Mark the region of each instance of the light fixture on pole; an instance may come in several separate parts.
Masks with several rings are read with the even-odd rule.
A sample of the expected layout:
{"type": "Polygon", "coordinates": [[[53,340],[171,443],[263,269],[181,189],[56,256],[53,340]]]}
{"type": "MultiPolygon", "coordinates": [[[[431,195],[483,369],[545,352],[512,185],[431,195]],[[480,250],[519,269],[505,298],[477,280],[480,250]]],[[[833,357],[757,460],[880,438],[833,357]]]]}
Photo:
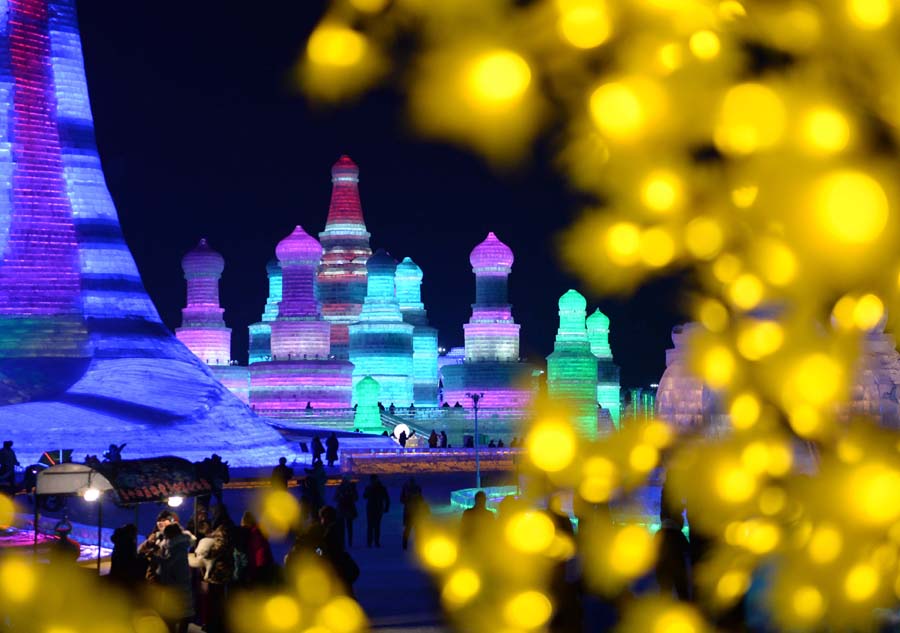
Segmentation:
{"type": "Polygon", "coordinates": [[[168,506],[174,508],[181,506],[184,500],[185,499],[181,496],[174,495],[176,496],[170,496],[167,501],[168,506]]]}
{"type": "Polygon", "coordinates": [[[481,475],[480,468],[479,445],[478,409],[478,404],[485,394],[482,393],[466,393],[465,396],[471,398],[473,402],[474,416],[474,445],[475,453],[476,475],[476,488],[481,490],[481,475]]]}

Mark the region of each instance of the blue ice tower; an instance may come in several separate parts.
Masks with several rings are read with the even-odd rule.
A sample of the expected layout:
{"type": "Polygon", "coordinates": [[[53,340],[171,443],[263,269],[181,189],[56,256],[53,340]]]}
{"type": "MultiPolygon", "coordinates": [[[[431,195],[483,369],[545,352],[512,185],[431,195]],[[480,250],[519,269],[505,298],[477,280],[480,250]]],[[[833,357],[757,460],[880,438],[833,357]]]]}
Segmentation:
{"type": "Polygon", "coordinates": [[[438,407],[438,331],[429,325],[425,308],[421,298],[422,270],[407,256],[397,267],[395,277],[397,299],[405,322],[414,326],[413,337],[413,364],[414,402],[416,406],[438,407]]]}

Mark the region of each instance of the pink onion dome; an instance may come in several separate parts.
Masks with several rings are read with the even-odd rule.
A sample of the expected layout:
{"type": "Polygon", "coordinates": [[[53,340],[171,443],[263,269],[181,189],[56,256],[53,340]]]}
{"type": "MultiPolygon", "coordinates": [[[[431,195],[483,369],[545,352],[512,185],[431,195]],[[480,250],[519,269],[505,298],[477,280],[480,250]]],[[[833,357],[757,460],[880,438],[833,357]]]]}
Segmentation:
{"type": "Polygon", "coordinates": [[[513,251],[498,239],[493,232],[489,232],[485,240],[476,246],[472,251],[470,255],[470,263],[474,270],[485,269],[506,269],[510,269],[514,261],[513,251]]]}
{"type": "Polygon", "coordinates": [[[314,238],[305,232],[302,227],[298,225],[291,234],[282,240],[276,247],[276,255],[280,263],[294,263],[298,264],[303,263],[318,263],[322,256],[323,250],[321,244],[314,238]]]}
{"type": "Polygon", "coordinates": [[[200,240],[197,246],[186,254],[182,260],[182,267],[186,276],[216,276],[221,275],[224,269],[224,258],[210,247],[205,238],[200,240]]]}
{"type": "Polygon", "coordinates": [[[423,274],[421,269],[411,258],[406,257],[396,266],[396,277],[399,279],[408,279],[421,281],[423,278],[423,274]]]}
{"type": "Polygon", "coordinates": [[[346,155],[342,155],[332,167],[332,179],[333,181],[347,180],[358,181],[359,169],[358,167],[350,157],[346,155]]]}
{"type": "Polygon", "coordinates": [[[366,266],[368,275],[377,274],[393,275],[397,267],[397,262],[383,249],[379,249],[367,260],[366,266]]]}

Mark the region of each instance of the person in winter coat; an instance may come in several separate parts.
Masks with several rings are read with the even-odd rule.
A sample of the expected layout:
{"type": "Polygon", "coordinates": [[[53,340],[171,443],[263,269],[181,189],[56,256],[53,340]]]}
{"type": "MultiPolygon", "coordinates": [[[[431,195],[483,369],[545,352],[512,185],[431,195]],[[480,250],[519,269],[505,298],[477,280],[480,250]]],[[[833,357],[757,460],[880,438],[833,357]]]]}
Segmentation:
{"type": "Polygon", "coordinates": [[[194,552],[188,555],[188,561],[190,566],[201,570],[202,581],[200,585],[200,622],[207,633],[218,633],[224,630],[226,587],[232,580],[234,569],[234,545],[231,538],[229,525],[222,521],[216,528],[199,541],[194,552]]]}
{"type": "Polygon", "coordinates": [[[430,511],[424,498],[422,490],[413,477],[410,477],[408,481],[404,483],[401,493],[400,501],[403,506],[403,522],[402,547],[405,551],[408,547],[409,538],[415,523],[422,514],[426,514],[430,511]]]}
{"type": "Polygon", "coordinates": [[[359,498],[359,496],[356,485],[348,475],[344,475],[340,484],[335,494],[335,507],[337,514],[337,521],[345,533],[347,547],[353,547],[353,522],[358,515],[356,504],[359,498]]]}
{"type": "Polygon", "coordinates": [[[194,538],[188,533],[183,531],[179,524],[172,522],[163,529],[163,538],[158,554],[154,557],[157,564],[157,575],[159,583],[171,590],[167,595],[172,602],[165,611],[170,618],[170,629],[176,633],[184,633],[194,613],[193,595],[188,557],[189,549],[194,545],[194,538]]]}
{"type": "Polygon", "coordinates": [[[259,527],[255,516],[250,512],[245,512],[241,520],[241,527],[246,530],[246,542],[247,567],[244,573],[244,581],[250,586],[272,582],[274,575],[274,560],[269,542],[259,527]]]}
{"type": "Polygon", "coordinates": [[[338,458],[339,441],[335,433],[333,431],[326,440],[326,460],[328,464],[328,467],[333,467],[338,458]]]}
{"type": "Polygon", "coordinates": [[[319,436],[315,435],[312,440],[312,444],[311,448],[312,454],[312,465],[314,466],[318,463],[322,464],[322,454],[325,453],[325,449],[319,436]]]}
{"type": "Polygon", "coordinates": [[[381,525],[381,521],[384,514],[389,511],[390,502],[387,490],[376,474],[370,475],[370,482],[363,493],[366,500],[367,522],[367,546],[372,548],[373,544],[377,547],[381,547],[380,541],[381,525]]]}

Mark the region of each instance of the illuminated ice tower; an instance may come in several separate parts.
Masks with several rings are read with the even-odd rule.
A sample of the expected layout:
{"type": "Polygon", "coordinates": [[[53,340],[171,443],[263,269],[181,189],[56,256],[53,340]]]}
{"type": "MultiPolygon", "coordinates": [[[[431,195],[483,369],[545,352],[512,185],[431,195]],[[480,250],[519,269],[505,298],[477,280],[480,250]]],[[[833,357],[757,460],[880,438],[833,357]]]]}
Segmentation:
{"type": "Polygon", "coordinates": [[[396,296],[395,281],[396,261],[380,248],[367,262],[367,292],[364,305],[357,322],[349,326],[350,360],[353,364],[353,379],[355,384],[367,376],[374,378],[380,386],[380,401],[385,406],[407,407],[413,403],[414,392],[413,381],[413,336],[414,326],[405,322],[396,296]]]}
{"type": "Polygon", "coordinates": [[[293,232],[278,244],[276,252],[282,271],[282,298],[279,305],[277,318],[271,322],[271,361],[254,363],[250,366],[251,378],[250,403],[258,414],[278,418],[293,418],[302,416],[309,406],[314,409],[349,408],[351,399],[351,379],[352,367],[349,362],[330,359],[330,324],[321,318],[321,311],[315,296],[316,269],[322,256],[322,246],[298,225],[293,232]]]}
{"type": "Polygon", "coordinates": [[[610,322],[607,316],[597,309],[586,320],[587,333],[592,353],[598,358],[597,403],[609,412],[614,424],[618,429],[621,414],[620,379],[619,367],[614,363],[611,349],[608,342],[610,322]]]}
{"type": "Polygon", "coordinates": [[[357,165],[345,154],[332,167],[332,194],[325,229],[318,235],[324,250],[317,277],[318,281],[317,293],[322,306],[322,316],[332,324],[331,341],[331,354],[340,359],[347,359],[349,352],[348,325],[358,320],[367,292],[366,263],[371,254],[369,243],[370,235],[364,223],[358,189],[359,171],[357,165]]]}
{"type": "Polygon", "coordinates": [[[508,300],[507,283],[514,259],[512,251],[491,232],[484,241],[475,247],[469,257],[476,279],[476,298],[469,323],[464,325],[465,359],[462,364],[445,366],[442,371],[445,402],[454,405],[457,401],[466,408],[472,404],[466,393],[484,393],[478,407],[491,408],[524,408],[531,400],[530,376],[531,368],[519,361],[519,325],[514,322],[508,300]]]}
{"type": "Polygon", "coordinates": [[[209,370],[162,323],[144,287],[123,236],[96,149],[74,0],[10,0],[0,2],[0,301],[0,437],[13,440],[21,461],[28,463],[50,448],[73,448],[78,456],[101,453],[112,442],[127,442],[126,458],[173,454],[197,460],[216,452],[236,466],[270,463],[289,448],[279,435],[215,380],[209,370]]]}
{"type": "Polygon", "coordinates": [[[176,336],[183,343],[201,360],[208,365],[229,365],[231,358],[231,330],[225,324],[219,298],[219,283],[224,267],[224,258],[209,246],[206,239],[201,239],[198,245],[186,254],[182,260],[182,266],[187,284],[187,305],[182,311],[182,327],[176,329],[176,336]]]}
{"type": "Polygon", "coordinates": [[[423,277],[422,270],[407,256],[397,267],[395,277],[397,299],[405,321],[414,326],[413,339],[414,402],[416,406],[438,406],[438,343],[437,330],[429,326],[426,311],[421,299],[421,284],[423,277]]]}
{"type": "Polygon", "coordinates": [[[282,270],[276,258],[272,258],[266,267],[268,282],[269,292],[265,307],[260,321],[249,326],[249,364],[271,360],[271,322],[278,317],[278,306],[282,297],[282,270]]]}
{"type": "Polygon", "coordinates": [[[585,325],[586,299],[575,290],[569,290],[559,299],[559,329],[555,340],[554,351],[547,358],[547,385],[548,395],[551,399],[560,401],[570,408],[574,415],[576,429],[582,435],[593,439],[597,436],[598,424],[597,395],[598,359],[592,352],[585,325]]]}

